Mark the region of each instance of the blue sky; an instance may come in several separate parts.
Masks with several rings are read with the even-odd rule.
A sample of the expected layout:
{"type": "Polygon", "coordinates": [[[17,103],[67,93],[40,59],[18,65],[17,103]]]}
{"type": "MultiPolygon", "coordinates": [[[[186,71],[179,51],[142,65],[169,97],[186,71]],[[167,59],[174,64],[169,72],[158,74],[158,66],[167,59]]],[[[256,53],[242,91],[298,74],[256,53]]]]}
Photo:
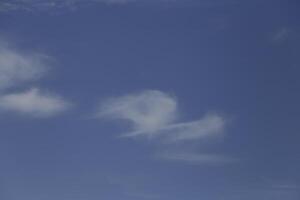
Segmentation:
{"type": "Polygon", "coordinates": [[[2,200],[152,200],[254,200],[298,200],[300,196],[300,149],[299,145],[300,85],[299,75],[300,27],[299,1],[293,0],[254,0],[250,1],[216,0],[58,0],[5,0],[0,3],[0,196],[2,200]]]}

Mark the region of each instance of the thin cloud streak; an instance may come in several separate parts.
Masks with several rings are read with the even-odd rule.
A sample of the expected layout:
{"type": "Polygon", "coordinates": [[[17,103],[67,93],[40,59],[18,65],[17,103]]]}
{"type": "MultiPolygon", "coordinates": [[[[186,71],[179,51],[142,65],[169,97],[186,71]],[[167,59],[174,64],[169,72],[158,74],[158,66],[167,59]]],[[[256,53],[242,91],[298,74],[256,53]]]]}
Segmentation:
{"type": "Polygon", "coordinates": [[[236,159],[224,155],[212,154],[197,153],[177,152],[167,152],[157,155],[157,157],[163,159],[173,161],[181,161],[192,164],[222,164],[231,163],[236,161],[236,159]]]}
{"type": "Polygon", "coordinates": [[[133,137],[143,135],[149,135],[154,137],[156,136],[160,136],[171,142],[184,141],[195,140],[207,137],[217,136],[224,131],[225,124],[225,120],[220,116],[216,114],[206,114],[202,119],[190,122],[179,123],[171,124],[156,130],[155,132],[150,132],[136,131],[129,133],[125,134],[124,137],[133,137]]]}
{"type": "Polygon", "coordinates": [[[32,12],[33,11],[58,10],[56,9],[72,9],[70,10],[76,9],[79,7],[83,5],[96,4],[103,3],[101,4],[114,5],[122,5],[130,3],[144,3],[165,2],[173,2],[176,0],[151,0],[153,1],[145,0],[41,0],[37,1],[33,0],[5,0],[1,2],[0,3],[0,12],[18,11],[19,10],[32,12]]]}
{"type": "Polygon", "coordinates": [[[286,27],[283,27],[279,29],[272,34],[271,41],[274,43],[279,44],[284,42],[290,38],[288,37],[292,34],[292,30],[286,27]]]}
{"type": "Polygon", "coordinates": [[[45,11],[52,10],[67,9],[74,10],[80,8],[81,6],[88,5],[104,4],[105,5],[117,5],[138,4],[136,3],[145,4],[164,4],[162,3],[168,4],[172,3],[172,4],[176,3],[183,4],[195,3],[200,6],[206,7],[210,7],[230,5],[234,5],[240,2],[239,1],[233,0],[203,0],[199,1],[195,0],[38,0],[40,1],[32,0],[4,0],[0,2],[0,12],[21,11],[27,11],[31,12],[36,11],[45,11]]]}

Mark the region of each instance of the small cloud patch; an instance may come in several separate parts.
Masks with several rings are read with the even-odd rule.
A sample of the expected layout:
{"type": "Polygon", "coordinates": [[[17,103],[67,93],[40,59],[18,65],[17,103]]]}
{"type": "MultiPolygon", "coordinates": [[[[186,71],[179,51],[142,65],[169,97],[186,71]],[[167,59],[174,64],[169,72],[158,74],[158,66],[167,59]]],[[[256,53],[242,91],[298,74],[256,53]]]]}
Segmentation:
{"type": "Polygon", "coordinates": [[[71,105],[59,96],[43,92],[36,88],[29,89],[30,90],[18,93],[7,94],[0,97],[0,109],[3,111],[10,111],[18,113],[35,117],[48,117],[53,116],[60,113],[68,108],[71,105]]]}

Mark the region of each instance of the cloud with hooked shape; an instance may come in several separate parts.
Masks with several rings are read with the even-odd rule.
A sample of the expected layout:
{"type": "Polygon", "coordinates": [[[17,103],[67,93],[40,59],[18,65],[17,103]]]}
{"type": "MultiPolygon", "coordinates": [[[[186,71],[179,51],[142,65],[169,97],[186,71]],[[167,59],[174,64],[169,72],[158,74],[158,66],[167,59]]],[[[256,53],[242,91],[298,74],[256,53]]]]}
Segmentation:
{"type": "Polygon", "coordinates": [[[113,119],[118,119],[125,120],[131,123],[132,127],[132,131],[122,136],[129,137],[144,136],[152,138],[157,137],[163,138],[172,142],[197,140],[203,138],[217,135],[223,132],[225,125],[225,118],[217,114],[207,114],[201,119],[189,122],[178,122],[179,115],[177,99],[172,96],[157,90],[148,90],[140,93],[133,94],[110,99],[102,103],[98,112],[98,117],[107,117],[113,119]]]}
{"type": "Polygon", "coordinates": [[[159,91],[145,91],[139,94],[128,95],[116,98],[112,98],[101,104],[100,109],[98,115],[112,118],[127,120],[131,122],[134,127],[136,134],[143,133],[147,133],[149,134],[161,129],[172,123],[176,119],[177,111],[177,102],[170,96],[159,91]]]}
{"type": "Polygon", "coordinates": [[[9,94],[4,95],[0,97],[0,110],[5,111],[11,111],[35,117],[48,117],[53,116],[62,112],[69,108],[70,104],[64,100],[60,97],[56,95],[45,93],[36,88],[33,88],[24,92],[9,94]]]}
{"type": "Polygon", "coordinates": [[[21,83],[36,80],[40,78],[47,70],[47,63],[48,57],[40,54],[30,53],[24,54],[11,49],[4,45],[0,45],[0,90],[6,89],[21,83]]]}

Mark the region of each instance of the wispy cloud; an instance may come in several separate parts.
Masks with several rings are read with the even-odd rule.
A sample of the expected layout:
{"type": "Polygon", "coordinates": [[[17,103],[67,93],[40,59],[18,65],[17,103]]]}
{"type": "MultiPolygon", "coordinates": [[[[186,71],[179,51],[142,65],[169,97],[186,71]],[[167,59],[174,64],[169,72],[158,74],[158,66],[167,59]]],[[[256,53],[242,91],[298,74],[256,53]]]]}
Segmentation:
{"type": "Polygon", "coordinates": [[[132,124],[134,131],[127,136],[131,136],[145,134],[149,135],[155,134],[160,130],[167,127],[168,125],[172,124],[177,117],[177,104],[176,100],[167,94],[159,91],[153,90],[145,91],[140,93],[128,95],[120,97],[110,99],[102,103],[98,112],[98,116],[103,117],[108,117],[114,119],[121,119],[129,121],[132,124]]]}
{"type": "Polygon", "coordinates": [[[16,50],[11,48],[4,44],[0,42],[0,90],[2,90],[25,82],[32,81],[39,79],[47,70],[47,64],[49,57],[40,54],[34,53],[22,53],[16,50]]]}
{"type": "Polygon", "coordinates": [[[164,139],[170,142],[191,141],[205,138],[206,137],[212,137],[220,135],[224,131],[225,123],[225,119],[220,116],[216,114],[206,114],[205,116],[198,120],[193,121],[189,122],[183,122],[170,124],[160,128],[155,131],[144,131],[136,130],[132,132],[125,134],[124,137],[145,136],[149,136],[150,138],[159,137],[164,139]]]}
{"type": "Polygon", "coordinates": [[[24,92],[9,94],[4,95],[0,97],[0,110],[5,111],[11,111],[36,117],[49,117],[60,113],[68,108],[71,105],[59,96],[43,92],[36,88],[31,89],[24,92]]]}
{"type": "Polygon", "coordinates": [[[271,37],[271,41],[274,43],[281,43],[287,40],[291,34],[292,32],[292,30],[286,27],[283,27],[279,29],[274,32],[273,33],[271,37]]]}
{"type": "Polygon", "coordinates": [[[191,140],[195,140],[216,135],[222,133],[224,129],[226,120],[221,115],[215,114],[208,114],[198,120],[187,122],[178,122],[179,117],[178,104],[176,98],[160,91],[151,90],[138,93],[110,99],[101,104],[98,116],[103,117],[108,117],[114,119],[121,119],[130,122],[132,126],[132,131],[123,136],[128,137],[145,136],[151,138],[155,138],[159,137],[171,141],[175,142],[191,140]]]}
{"type": "MultiPolygon", "coordinates": [[[[152,1],[144,0],[37,0],[4,0],[0,2],[0,11],[14,11],[18,10],[29,11],[39,11],[55,9],[74,9],[79,7],[79,6],[93,3],[114,4],[120,5],[129,3],[134,2],[150,2],[152,1]]],[[[169,1],[167,0],[153,0],[156,1],[169,1]]]]}
{"type": "Polygon", "coordinates": [[[235,159],[224,155],[214,154],[205,153],[185,152],[165,152],[157,155],[158,158],[161,158],[173,161],[181,161],[192,164],[218,164],[223,163],[221,164],[230,163],[236,161],[235,159]]]}
{"type": "Polygon", "coordinates": [[[26,50],[20,51],[16,46],[12,47],[11,44],[0,38],[0,111],[9,111],[28,115],[36,117],[47,117],[55,115],[67,109],[71,105],[57,95],[46,92],[42,92],[40,89],[36,88],[27,89],[17,93],[11,93],[11,91],[21,87],[22,88],[31,87],[32,82],[37,80],[44,76],[50,67],[49,66],[50,57],[42,54],[26,50]]]}
{"type": "Polygon", "coordinates": [[[294,180],[280,180],[274,179],[266,178],[264,179],[266,183],[266,184],[270,185],[270,188],[276,190],[299,190],[300,192],[300,186],[299,182],[298,182],[294,180]]]}
{"type": "Polygon", "coordinates": [[[233,0],[203,0],[199,1],[195,0],[2,0],[0,3],[0,12],[15,11],[19,10],[28,11],[41,11],[57,9],[75,9],[80,7],[84,5],[95,4],[118,5],[122,5],[134,3],[150,4],[161,3],[190,3],[197,2],[197,5],[210,7],[213,6],[223,6],[229,4],[235,4],[239,1],[233,0]]]}
{"type": "Polygon", "coordinates": [[[276,189],[291,190],[300,190],[300,185],[294,184],[280,184],[276,185],[273,185],[273,188],[276,189]]]}
{"type": "MultiPolygon", "coordinates": [[[[26,11],[35,11],[52,9],[65,8],[71,8],[81,1],[79,0],[33,0],[4,0],[0,2],[0,11],[4,12],[13,11],[23,10],[26,11]]],[[[92,1],[94,0],[87,0],[87,2],[92,1]]]]}
{"type": "Polygon", "coordinates": [[[162,149],[155,156],[165,160],[186,162],[195,164],[210,163],[228,163],[233,161],[234,159],[221,154],[209,154],[196,153],[195,149],[192,151],[186,151],[186,147],[198,143],[198,141],[203,141],[207,142],[207,139],[217,138],[224,135],[223,134],[227,121],[224,116],[214,113],[205,114],[202,118],[191,121],[181,121],[179,107],[177,99],[172,95],[156,90],[145,90],[145,91],[112,98],[103,101],[100,105],[97,112],[97,117],[101,119],[105,118],[115,120],[122,120],[128,122],[131,130],[126,133],[121,134],[121,137],[134,138],[140,137],[145,138],[149,138],[153,142],[160,142],[162,149]]]}
{"type": "Polygon", "coordinates": [[[162,199],[162,195],[157,193],[153,191],[149,191],[149,187],[147,183],[148,182],[145,176],[143,175],[141,176],[137,174],[132,174],[129,176],[122,174],[118,174],[116,177],[116,174],[107,174],[106,179],[109,184],[113,186],[114,186],[115,190],[118,190],[118,193],[130,198],[139,199],[162,199]]]}

